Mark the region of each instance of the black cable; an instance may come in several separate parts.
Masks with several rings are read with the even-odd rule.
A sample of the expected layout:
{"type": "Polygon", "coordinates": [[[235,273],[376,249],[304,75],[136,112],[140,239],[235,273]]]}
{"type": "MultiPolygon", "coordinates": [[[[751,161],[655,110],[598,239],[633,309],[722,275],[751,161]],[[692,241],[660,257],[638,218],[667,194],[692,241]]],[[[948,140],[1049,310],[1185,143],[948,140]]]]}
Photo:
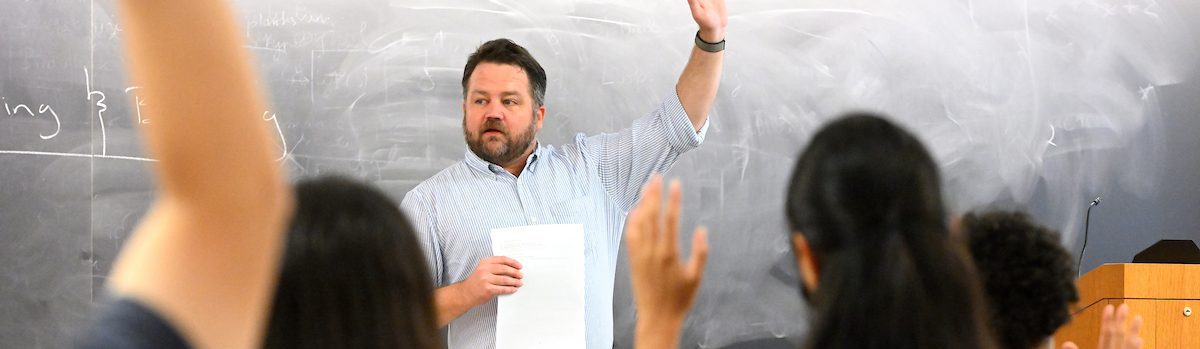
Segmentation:
{"type": "Polygon", "coordinates": [[[1090,213],[1093,207],[1098,206],[1102,198],[1098,197],[1090,203],[1085,216],[1085,231],[1083,243],[1078,259],[1077,266],[1077,279],[1081,273],[1081,265],[1084,255],[1086,248],[1088,237],[1088,232],[1090,225],[1090,213]]]}

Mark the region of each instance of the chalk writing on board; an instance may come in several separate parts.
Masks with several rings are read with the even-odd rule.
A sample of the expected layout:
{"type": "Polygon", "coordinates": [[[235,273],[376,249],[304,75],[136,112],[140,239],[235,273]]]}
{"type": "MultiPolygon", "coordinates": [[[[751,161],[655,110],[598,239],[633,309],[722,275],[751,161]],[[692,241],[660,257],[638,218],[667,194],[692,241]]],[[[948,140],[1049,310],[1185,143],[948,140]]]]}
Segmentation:
{"type": "Polygon", "coordinates": [[[36,115],[33,111],[27,104],[10,104],[6,97],[0,97],[0,101],[3,101],[4,107],[8,117],[21,116],[27,116],[36,118],[40,116],[50,116],[55,122],[55,129],[53,133],[49,134],[39,133],[39,137],[43,140],[48,140],[57,136],[61,130],[61,122],[59,117],[52,107],[47,104],[39,104],[36,115]]]}
{"type": "Polygon", "coordinates": [[[285,159],[289,154],[289,149],[287,143],[286,138],[283,133],[278,120],[277,114],[268,110],[263,112],[262,117],[265,122],[266,121],[272,122],[273,126],[278,134],[281,144],[281,152],[280,156],[275,161],[281,161],[285,159]]]}
{"type": "Polygon", "coordinates": [[[1139,88],[1139,92],[1141,100],[1145,101],[1149,100],[1150,96],[1154,91],[1154,87],[1153,85],[1149,85],[1149,86],[1139,88]]]}
{"type": "MultiPolygon", "coordinates": [[[[106,92],[93,88],[90,71],[84,66],[84,78],[87,91],[87,100],[96,107],[95,111],[101,133],[101,154],[88,154],[40,151],[16,150],[0,150],[0,154],[10,154],[44,156],[76,157],[131,160],[152,162],[157,160],[141,157],[113,155],[107,154],[107,146],[108,142],[104,114],[108,109],[106,92]]],[[[39,137],[43,140],[49,140],[58,136],[62,128],[61,118],[51,105],[44,103],[38,103],[36,109],[21,101],[10,101],[7,96],[0,96],[0,102],[4,107],[4,112],[7,117],[24,117],[39,118],[44,117],[53,119],[55,126],[53,133],[40,132],[39,137]]],[[[277,135],[281,153],[276,162],[285,160],[291,155],[295,145],[289,146],[277,113],[267,110],[261,114],[262,120],[269,123],[277,135]]],[[[134,126],[151,125],[151,119],[142,113],[142,108],[147,106],[147,101],[137,92],[142,90],[142,86],[132,86],[124,89],[125,93],[133,98],[133,107],[132,113],[136,119],[134,126]]]]}
{"type": "MultiPolygon", "coordinates": [[[[140,109],[145,105],[145,100],[142,99],[140,95],[134,94],[134,102],[135,114],[137,118],[137,124],[141,125],[150,123],[149,119],[144,117],[140,109]]],[[[134,86],[125,89],[126,95],[141,88],[140,86],[134,86]]]]}
{"type": "Polygon", "coordinates": [[[331,25],[331,19],[328,15],[312,13],[304,13],[298,8],[293,11],[285,11],[283,10],[266,13],[258,13],[248,17],[246,26],[250,29],[257,28],[290,27],[308,25],[318,25],[327,26],[331,25]]]}
{"type": "Polygon", "coordinates": [[[101,155],[107,155],[107,149],[106,127],[104,121],[104,113],[108,108],[105,103],[106,97],[103,92],[94,90],[92,88],[90,76],[87,67],[84,67],[85,85],[88,92],[87,96],[87,100],[91,101],[94,96],[98,98],[95,102],[95,106],[101,108],[97,110],[97,116],[99,119],[99,127],[101,131],[101,155]]]}
{"type": "Polygon", "coordinates": [[[0,150],[0,154],[30,155],[41,156],[73,157],[86,158],[116,159],[149,162],[157,162],[157,160],[148,158],[128,156],[102,155],[56,152],[34,151],[2,150],[0,150]]]}

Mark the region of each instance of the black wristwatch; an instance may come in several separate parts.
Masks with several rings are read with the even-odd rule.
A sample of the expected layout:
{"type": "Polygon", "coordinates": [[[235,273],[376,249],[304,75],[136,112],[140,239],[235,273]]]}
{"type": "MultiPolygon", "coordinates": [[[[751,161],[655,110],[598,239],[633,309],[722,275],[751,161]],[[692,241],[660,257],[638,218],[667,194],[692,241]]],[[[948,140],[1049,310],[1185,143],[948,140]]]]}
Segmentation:
{"type": "Polygon", "coordinates": [[[697,31],[695,38],[695,43],[697,47],[706,52],[715,53],[723,51],[725,48],[725,40],[723,39],[716,43],[710,43],[701,38],[700,31],[697,31]]]}

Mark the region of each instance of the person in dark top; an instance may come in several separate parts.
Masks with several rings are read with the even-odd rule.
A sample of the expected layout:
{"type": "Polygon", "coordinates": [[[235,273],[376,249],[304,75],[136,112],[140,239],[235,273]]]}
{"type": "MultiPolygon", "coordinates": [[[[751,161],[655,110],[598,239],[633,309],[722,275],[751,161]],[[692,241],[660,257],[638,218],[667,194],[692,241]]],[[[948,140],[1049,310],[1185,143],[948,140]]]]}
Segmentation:
{"type": "Polygon", "coordinates": [[[362,348],[429,349],[442,347],[433,304],[433,285],[413,228],[395,203],[379,190],[355,180],[337,177],[324,177],[302,181],[296,185],[297,207],[288,232],[284,259],[266,336],[264,348],[362,348]]]}
{"type": "MultiPolygon", "coordinates": [[[[798,158],[787,193],[786,211],[803,288],[813,307],[811,326],[805,348],[994,348],[977,280],[964,248],[950,240],[942,201],[937,166],[922,144],[914,136],[878,115],[853,114],[837,119],[819,130],[798,158]]],[[[659,223],[661,182],[652,182],[638,207],[631,213],[626,235],[635,299],[640,311],[636,335],[640,347],[666,348],[676,344],[672,340],[657,342],[652,338],[679,335],[671,324],[683,321],[702,267],[683,267],[674,262],[674,226],[678,221],[678,185],[672,188],[664,225],[659,223]]]]}
{"type": "MultiPolygon", "coordinates": [[[[942,202],[937,167],[917,138],[878,115],[854,114],[837,119],[817,132],[796,163],[788,192],[786,210],[804,298],[814,307],[806,348],[996,348],[977,273],[965,246],[950,235],[942,202]]],[[[672,183],[664,209],[661,178],[655,177],[643,189],[642,200],[628,217],[626,240],[634,298],[639,310],[635,335],[637,349],[678,348],[679,331],[701,283],[708,250],[705,231],[699,228],[693,236],[692,253],[686,265],[681,261],[676,241],[682,193],[678,183],[672,183]]],[[[1127,328],[1128,307],[1114,310],[1110,305],[1103,314],[1098,349],[1135,349],[1141,346],[1138,317],[1127,328]]],[[[1078,349],[1074,343],[1066,342],[1063,349],[1078,349]]]]}
{"type": "Polygon", "coordinates": [[[333,348],[440,348],[432,300],[432,284],[411,226],[390,198],[368,185],[348,179],[329,177],[303,181],[295,187],[297,213],[292,217],[293,193],[287,186],[268,132],[258,113],[267,108],[227,1],[175,2],[120,0],[120,15],[131,76],[153,102],[144,109],[157,116],[155,124],[142,127],[149,153],[159,158],[155,171],[159,197],[124,248],[112,273],[109,301],[77,342],[80,348],[333,348]]]}
{"type": "Polygon", "coordinates": [[[126,348],[153,348],[174,349],[191,348],[180,333],[164,319],[151,309],[131,298],[122,298],[107,302],[102,311],[100,316],[88,330],[77,347],[83,349],[126,348]]]}
{"type": "MultiPolygon", "coordinates": [[[[1060,244],[1058,233],[1036,223],[1023,212],[993,211],[980,213],[968,213],[955,224],[956,231],[965,241],[980,275],[991,313],[991,322],[997,338],[1004,349],[1029,349],[1044,348],[1052,335],[1071,319],[1070,305],[1079,300],[1075,282],[1075,267],[1070,253],[1060,244]]],[[[1101,326],[1113,327],[1112,335],[1100,341],[1100,348],[1139,348],[1143,340],[1138,335],[1141,318],[1135,316],[1130,327],[1123,327],[1129,310],[1124,304],[1121,309],[1105,308],[1101,326]]],[[[1063,348],[1076,348],[1075,343],[1065,342],[1063,348]]]]}
{"type": "Polygon", "coordinates": [[[148,153],[159,161],[153,167],[158,196],[119,255],[107,286],[111,300],[78,342],[83,348],[255,348],[262,342],[283,249],[285,227],[292,211],[292,195],[277,159],[277,148],[259,114],[268,109],[237,24],[227,1],[176,1],[118,0],[119,17],[130,78],[149,102],[142,111],[155,117],[155,123],[139,126],[148,153]]]}
{"type": "Polygon", "coordinates": [[[977,214],[969,213],[962,218],[959,224],[962,236],[966,242],[979,272],[990,307],[992,323],[999,341],[1005,349],[1031,349],[1045,345],[1050,336],[1070,319],[1070,305],[1078,300],[1072,256],[1058,242],[1058,234],[1035,223],[1025,213],[996,211],[977,214]]]}

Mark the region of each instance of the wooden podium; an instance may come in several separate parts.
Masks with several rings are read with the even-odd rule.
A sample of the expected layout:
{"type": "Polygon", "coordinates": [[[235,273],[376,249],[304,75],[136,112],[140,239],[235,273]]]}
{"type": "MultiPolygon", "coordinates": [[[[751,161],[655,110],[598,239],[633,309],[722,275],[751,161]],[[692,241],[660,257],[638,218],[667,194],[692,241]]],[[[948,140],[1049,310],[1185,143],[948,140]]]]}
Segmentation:
{"type": "Polygon", "coordinates": [[[1094,348],[1098,336],[1102,311],[1106,305],[1128,304],[1131,315],[1139,315],[1145,320],[1139,333],[1144,340],[1143,349],[1200,349],[1200,265],[1192,264],[1106,264],[1077,279],[1080,300],[1073,308],[1073,319],[1055,333],[1055,343],[1060,346],[1065,341],[1073,341],[1083,349],[1094,348]]]}

